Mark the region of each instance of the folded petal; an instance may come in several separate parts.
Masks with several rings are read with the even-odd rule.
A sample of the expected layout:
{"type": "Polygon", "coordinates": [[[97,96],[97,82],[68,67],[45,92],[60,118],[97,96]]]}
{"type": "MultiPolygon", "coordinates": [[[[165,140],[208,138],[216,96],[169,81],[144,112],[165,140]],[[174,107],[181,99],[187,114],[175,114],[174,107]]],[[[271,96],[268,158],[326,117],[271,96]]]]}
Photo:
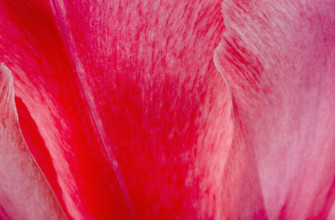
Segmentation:
{"type": "Polygon", "coordinates": [[[257,176],[242,173],[237,180],[230,180],[225,183],[225,190],[235,186],[236,190],[231,192],[231,196],[245,203],[254,200],[253,182],[258,185],[263,195],[262,201],[266,210],[253,206],[239,207],[238,200],[230,206],[236,207],[233,217],[248,218],[258,216],[262,213],[270,219],[288,219],[327,218],[334,200],[335,158],[335,137],[333,133],[335,128],[335,24],[335,2],[330,0],[322,1],[245,1],[225,0],[222,5],[226,29],[221,42],[215,53],[216,66],[227,80],[232,92],[235,124],[233,145],[229,160],[232,165],[226,172],[226,176],[236,175],[247,162],[252,164],[258,172],[257,176]]]}
{"type": "Polygon", "coordinates": [[[13,70],[18,103],[22,117],[21,124],[25,137],[37,136],[39,140],[29,140],[31,150],[36,157],[54,189],[59,200],[69,216],[74,218],[123,219],[135,217],[140,219],[203,218],[221,218],[221,211],[224,198],[220,197],[223,178],[223,172],[232,138],[232,122],[230,93],[213,62],[213,51],[218,44],[224,29],[221,11],[221,1],[131,1],[31,1],[23,0],[7,1],[0,3],[1,20],[0,33],[11,30],[0,45],[1,57],[13,70]],[[41,160],[38,155],[48,155],[41,160]]]}
{"type": "Polygon", "coordinates": [[[65,216],[51,188],[34,160],[27,147],[20,131],[14,99],[14,88],[12,75],[10,71],[4,64],[0,64],[0,153],[0,219],[65,219],[65,216]]]}

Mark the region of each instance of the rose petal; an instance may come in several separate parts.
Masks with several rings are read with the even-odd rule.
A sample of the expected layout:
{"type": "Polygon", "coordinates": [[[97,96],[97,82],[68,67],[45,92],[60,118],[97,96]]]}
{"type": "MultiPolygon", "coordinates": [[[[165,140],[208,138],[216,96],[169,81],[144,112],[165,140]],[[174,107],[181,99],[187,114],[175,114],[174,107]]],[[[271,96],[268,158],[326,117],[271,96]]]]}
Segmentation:
{"type": "MultiPolygon", "coordinates": [[[[263,212],[261,206],[239,207],[238,199],[245,203],[255,200],[254,194],[258,194],[259,187],[262,191],[266,214],[269,219],[304,219],[318,217],[323,219],[327,217],[334,199],[335,155],[335,138],[333,134],[335,127],[335,58],[334,54],[335,38],[335,1],[296,1],[292,2],[282,1],[227,1],[223,1],[223,12],[226,28],[222,41],[216,51],[215,59],[218,69],[226,77],[231,89],[234,103],[235,124],[233,150],[231,162],[236,168],[226,170],[226,177],[234,174],[251,161],[254,171],[258,171],[258,175],[242,174],[234,181],[226,182],[225,189],[236,187],[230,195],[236,199],[234,216],[249,218],[263,212]],[[238,184],[239,188],[231,185],[231,182],[238,184]],[[252,185],[256,178],[256,186],[252,185]]],[[[261,198],[255,199],[261,204],[261,198]]]]}
{"type": "Polygon", "coordinates": [[[1,46],[1,56],[13,69],[17,94],[33,120],[22,120],[22,127],[34,120],[38,129],[31,132],[25,129],[25,137],[38,132],[51,156],[52,162],[41,162],[51,184],[56,185],[62,190],[57,196],[72,218],[121,219],[135,217],[142,219],[201,218],[221,218],[222,199],[220,195],[224,167],[232,136],[231,102],[226,85],[213,63],[213,52],[220,40],[223,29],[220,1],[171,1],[167,2],[151,1],[52,1],[51,8],[40,1],[2,1],[2,21],[1,33],[12,30],[1,46]],[[58,183],[54,183],[50,168],[52,163],[57,175],[58,183]]]}
{"type": "Polygon", "coordinates": [[[13,80],[11,72],[4,64],[0,64],[0,142],[0,219],[65,219],[65,216],[51,189],[31,155],[22,137],[19,127],[17,115],[15,107],[14,98],[13,80]]]}

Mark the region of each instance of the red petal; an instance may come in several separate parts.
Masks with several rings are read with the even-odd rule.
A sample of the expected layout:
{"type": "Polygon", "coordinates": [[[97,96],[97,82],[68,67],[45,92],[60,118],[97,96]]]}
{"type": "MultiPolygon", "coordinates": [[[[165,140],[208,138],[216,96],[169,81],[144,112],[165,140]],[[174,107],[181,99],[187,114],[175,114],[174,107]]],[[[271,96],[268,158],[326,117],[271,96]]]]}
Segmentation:
{"type": "Polygon", "coordinates": [[[50,187],[35,162],[28,149],[20,132],[14,100],[13,78],[9,69],[1,63],[0,66],[0,134],[0,198],[0,219],[65,219],[65,216],[50,187]]]}
{"type": "Polygon", "coordinates": [[[170,1],[165,3],[157,1],[113,1],[108,3],[97,1],[54,1],[50,8],[40,1],[14,1],[1,2],[2,25],[0,31],[12,30],[3,40],[1,47],[1,58],[10,64],[15,74],[15,84],[18,96],[22,101],[20,108],[25,115],[21,122],[22,128],[36,125],[38,129],[25,130],[25,136],[40,135],[43,140],[31,140],[31,148],[35,155],[51,155],[51,161],[38,161],[53,187],[61,189],[57,196],[70,215],[75,218],[117,219],[135,217],[142,219],[201,218],[221,218],[222,199],[220,195],[224,167],[231,140],[232,125],[229,94],[222,78],[213,64],[213,51],[219,42],[223,29],[220,1],[170,1]],[[53,165],[56,175],[55,179],[52,169],[53,165]],[[47,150],[37,151],[45,146],[47,150]]]}
{"type": "Polygon", "coordinates": [[[215,59],[218,68],[227,79],[231,89],[234,103],[235,129],[231,163],[233,167],[226,171],[226,177],[239,176],[225,183],[225,188],[234,187],[231,196],[237,201],[231,205],[237,208],[232,216],[260,217],[261,205],[242,207],[238,204],[239,199],[248,204],[253,201],[262,202],[261,198],[253,195],[261,189],[263,194],[263,200],[269,219],[287,219],[326,218],[334,201],[335,151],[335,58],[334,54],[335,38],[335,1],[296,1],[292,2],[282,1],[239,1],[223,1],[223,14],[227,29],[220,45],[216,51],[215,59]],[[246,164],[259,174],[242,173],[246,164]]]}

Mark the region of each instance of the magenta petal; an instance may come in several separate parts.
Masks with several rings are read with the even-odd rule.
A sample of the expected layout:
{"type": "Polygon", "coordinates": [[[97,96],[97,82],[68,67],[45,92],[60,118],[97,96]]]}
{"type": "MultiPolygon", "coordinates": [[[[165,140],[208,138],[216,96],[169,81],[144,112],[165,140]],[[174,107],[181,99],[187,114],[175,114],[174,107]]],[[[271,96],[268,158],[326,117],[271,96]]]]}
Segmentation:
{"type": "Polygon", "coordinates": [[[224,81],[213,63],[213,52],[220,40],[223,29],[220,1],[127,1],[52,1],[51,5],[44,1],[8,0],[1,3],[2,24],[1,33],[11,30],[4,38],[1,47],[1,57],[13,70],[21,117],[21,125],[33,152],[53,187],[59,200],[69,216],[74,218],[123,219],[134,217],[141,219],[204,218],[222,218],[223,200],[230,199],[220,197],[222,188],[223,172],[232,138],[231,100],[224,81]],[[39,159],[38,155],[50,155],[51,161],[39,159]],[[29,139],[33,134],[42,139],[29,139]],[[34,126],[38,129],[24,129],[34,126]]]}
{"type": "MultiPolygon", "coordinates": [[[[29,147],[69,218],[122,219],[134,218],[145,219],[202,219],[206,218],[223,219],[290,219],[325,218],[334,216],[335,138],[333,134],[335,127],[335,73],[334,49],[335,37],[335,4],[329,0],[317,3],[313,0],[288,3],[284,1],[223,1],[223,15],[226,28],[224,32],[220,1],[211,0],[185,1],[78,1],[2,0],[0,4],[0,58],[13,70],[20,124],[29,147]]],[[[0,211],[8,209],[6,204],[0,211]]]]}
{"type": "Polygon", "coordinates": [[[65,216],[61,208],[45,178],[38,167],[28,149],[25,143],[20,130],[14,100],[14,91],[12,75],[10,71],[4,64],[0,64],[0,153],[0,219],[65,219],[65,216]]]}
{"type": "MultiPolygon", "coordinates": [[[[254,164],[256,175],[248,173],[241,175],[237,181],[240,189],[233,192],[232,197],[239,197],[243,204],[254,200],[264,204],[266,213],[269,219],[289,219],[326,218],[334,201],[335,153],[335,86],[335,5],[334,1],[244,1],[223,1],[223,15],[227,29],[219,46],[216,51],[215,58],[218,69],[226,78],[231,89],[234,103],[235,129],[233,148],[235,153],[230,161],[236,169],[228,169],[227,176],[234,175],[247,163],[254,164]],[[260,188],[262,193],[262,198],[255,198],[253,193],[258,192],[260,188]]],[[[257,216],[261,208],[254,206],[241,207],[235,212],[235,216],[257,216]]],[[[235,186],[226,184],[226,188],[235,186]]]]}

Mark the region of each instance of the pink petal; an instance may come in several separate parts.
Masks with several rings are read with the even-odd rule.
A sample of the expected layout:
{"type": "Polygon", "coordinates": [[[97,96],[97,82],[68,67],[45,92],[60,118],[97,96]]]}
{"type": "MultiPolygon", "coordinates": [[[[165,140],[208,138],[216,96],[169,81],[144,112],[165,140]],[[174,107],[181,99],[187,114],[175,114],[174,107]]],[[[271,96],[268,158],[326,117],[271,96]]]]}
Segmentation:
{"type": "Polygon", "coordinates": [[[65,216],[51,189],[29,151],[22,137],[18,122],[17,114],[14,101],[13,77],[10,71],[5,65],[0,64],[0,142],[0,219],[65,219],[65,216]]]}
{"type": "Polygon", "coordinates": [[[225,211],[233,219],[239,217],[243,219],[268,217],[270,219],[307,219],[311,218],[326,219],[335,198],[335,93],[335,24],[335,2],[330,0],[322,1],[231,1],[225,0],[222,5],[225,24],[227,29],[215,54],[215,64],[227,80],[233,96],[235,125],[232,152],[228,161],[231,165],[226,171],[225,193],[231,187],[230,195],[236,200],[229,205],[236,208],[234,212],[225,211]],[[260,187],[264,198],[257,198],[258,191],[260,187]],[[260,215],[263,211],[261,206],[264,202],[266,215],[260,215]],[[249,169],[259,172],[250,174],[249,169]],[[240,206],[240,201],[247,206],[240,206]]]}
{"type": "Polygon", "coordinates": [[[220,197],[224,168],[232,136],[231,102],[224,80],[213,64],[213,52],[220,40],[223,29],[220,1],[183,1],[175,0],[166,2],[150,1],[53,1],[49,8],[47,2],[21,0],[0,2],[1,25],[0,33],[8,32],[0,46],[0,58],[8,63],[15,75],[15,84],[22,128],[32,151],[55,191],[59,200],[69,216],[74,218],[119,219],[135,217],[140,219],[203,218],[222,218],[222,202],[230,198],[220,197]],[[37,139],[29,139],[32,135],[37,139]]]}
{"type": "Polygon", "coordinates": [[[331,208],[327,219],[332,220],[330,219],[335,219],[335,204],[334,201],[331,208]]]}

